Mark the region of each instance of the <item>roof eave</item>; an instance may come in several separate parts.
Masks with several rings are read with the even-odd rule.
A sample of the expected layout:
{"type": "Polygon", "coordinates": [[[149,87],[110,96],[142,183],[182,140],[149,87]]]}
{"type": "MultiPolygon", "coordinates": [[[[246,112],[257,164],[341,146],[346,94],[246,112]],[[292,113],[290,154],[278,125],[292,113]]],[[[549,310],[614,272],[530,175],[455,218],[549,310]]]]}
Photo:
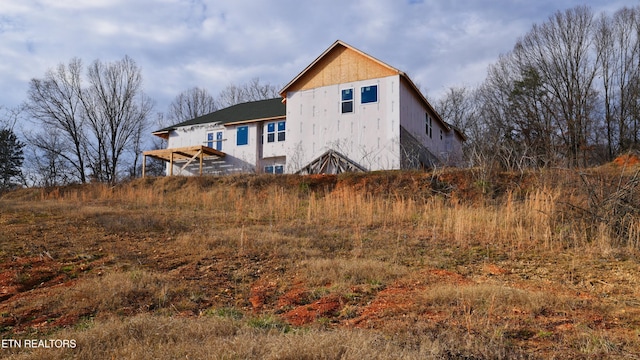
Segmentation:
{"type": "Polygon", "coordinates": [[[175,129],[172,128],[171,129],[167,128],[169,129],[164,129],[153,132],[151,134],[157,136],[166,140],[168,140],[169,136],[171,131],[175,129]]]}
{"type": "Polygon", "coordinates": [[[270,121],[284,119],[286,118],[286,115],[281,115],[279,116],[271,117],[255,119],[240,120],[238,121],[230,122],[222,124],[226,127],[227,126],[239,125],[257,122],[270,121]]]}

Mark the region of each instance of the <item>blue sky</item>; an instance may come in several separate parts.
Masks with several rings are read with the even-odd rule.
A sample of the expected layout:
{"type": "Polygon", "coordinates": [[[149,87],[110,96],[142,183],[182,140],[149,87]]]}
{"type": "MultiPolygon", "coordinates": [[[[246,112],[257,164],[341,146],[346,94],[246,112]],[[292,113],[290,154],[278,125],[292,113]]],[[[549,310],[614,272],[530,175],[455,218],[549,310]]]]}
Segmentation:
{"type": "Polygon", "coordinates": [[[583,5],[589,5],[595,13],[612,12],[623,7],[640,5],[638,0],[595,0],[589,1],[555,0],[355,0],[347,2],[339,0],[275,0],[271,1],[221,0],[1,0],[0,8],[0,107],[13,107],[25,100],[29,79],[43,77],[46,70],[77,56],[89,65],[93,60],[114,61],[128,55],[142,68],[146,93],[156,102],[155,112],[166,112],[168,104],[182,91],[195,86],[204,87],[214,96],[230,83],[242,84],[257,76],[264,82],[280,85],[286,84],[335,41],[339,39],[405,72],[433,98],[438,98],[449,86],[475,86],[484,79],[488,65],[496,61],[499,55],[511,50],[517,39],[527,33],[533,24],[543,22],[556,11],[583,5]]]}

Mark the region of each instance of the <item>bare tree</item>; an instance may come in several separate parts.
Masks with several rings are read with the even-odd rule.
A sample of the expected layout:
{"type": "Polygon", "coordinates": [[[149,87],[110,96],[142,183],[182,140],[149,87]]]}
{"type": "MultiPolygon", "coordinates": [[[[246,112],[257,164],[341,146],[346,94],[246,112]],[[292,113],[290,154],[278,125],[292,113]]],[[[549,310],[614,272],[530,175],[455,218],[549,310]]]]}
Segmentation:
{"type": "Polygon", "coordinates": [[[78,180],[77,174],[73,169],[68,159],[62,156],[69,152],[65,147],[70,144],[61,138],[64,138],[59,131],[44,129],[44,131],[29,136],[29,141],[32,145],[30,148],[30,160],[26,170],[29,175],[28,180],[30,184],[47,187],[72,183],[78,180]]]}
{"type": "Polygon", "coordinates": [[[467,140],[463,145],[463,154],[469,161],[470,149],[478,141],[483,141],[484,135],[479,137],[479,130],[477,118],[478,110],[478,91],[467,87],[450,87],[443,98],[435,102],[434,101],[436,110],[446,122],[452,125],[465,134],[467,140]]]}
{"type": "Polygon", "coordinates": [[[52,160],[49,164],[59,164],[59,157],[72,166],[78,180],[84,183],[88,179],[87,170],[91,170],[91,177],[98,181],[113,183],[117,181],[124,167],[120,162],[124,154],[130,154],[135,169],[142,136],[147,127],[147,117],[151,110],[152,103],[142,90],[142,79],[140,69],[131,58],[126,57],[119,61],[105,64],[96,59],[86,72],[87,86],[83,86],[82,77],[83,67],[80,59],[72,59],[68,65],[60,64],[55,71],[51,70],[46,73],[44,79],[33,79],[30,84],[26,107],[33,118],[38,121],[41,131],[29,137],[31,143],[38,148],[52,160]]]}
{"type": "Polygon", "coordinates": [[[586,165],[592,155],[591,147],[598,143],[597,92],[595,86],[595,79],[598,72],[598,60],[593,41],[593,15],[587,7],[578,7],[562,12],[557,12],[541,25],[534,25],[529,33],[517,42],[512,51],[500,57],[497,63],[491,66],[484,84],[477,92],[478,97],[477,112],[480,125],[470,135],[478,140],[472,153],[479,154],[487,151],[500,156],[483,156],[484,159],[497,159],[506,167],[521,167],[525,164],[545,166],[562,158],[569,166],[586,165]]]}
{"type": "Polygon", "coordinates": [[[16,125],[20,119],[23,112],[24,108],[20,106],[15,108],[6,108],[0,104],[0,111],[2,112],[0,115],[0,128],[7,129],[12,131],[15,129],[16,125]]]}
{"type": "MultiPolygon", "coordinates": [[[[141,70],[130,57],[125,56],[122,60],[105,64],[96,59],[88,70],[88,88],[83,91],[81,97],[92,139],[96,142],[89,141],[87,154],[93,175],[98,181],[113,183],[117,181],[119,177],[121,155],[130,147],[136,152],[140,147],[141,135],[147,127],[147,119],[153,107],[151,100],[143,93],[141,70]]],[[[139,153],[134,153],[134,159],[138,158],[139,153]]]]}
{"type": "Polygon", "coordinates": [[[466,87],[450,87],[447,91],[444,97],[435,103],[437,112],[449,123],[464,132],[470,126],[473,116],[475,104],[473,100],[473,91],[466,87]]]}
{"type": "Polygon", "coordinates": [[[205,89],[197,87],[192,88],[184,91],[177,96],[169,106],[168,117],[173,123],[177,123],[189,120],[216,111],[218,108],[212,95],[205,89]]]}
{"type": "Polygon", "coordinates": [[[32,117],[38,121],[43,128],[56,133],[56,147],[50,146],[47,141],[41,142],[42,138],[29,140],[33,145],[47,151],[65,150],[57,154],[65,159],[74,170],[75,175],[80,182],[86,182],[85,167],[85,153],[86,140],[84,130],[85,125],[82,102],[80,96],[82,61],[74,57],[67,65],[61,64],[54,70],[47,71],[43,79],[32,79],[29,86],[26,108],[32,117]]]}
{"type": "Polygon", "coordinates": [[[565,145],[565,153],[569,166],[586,165],[587,159],[583,152],[587,148],[589,133],[592,129],[593,121],[593,105],[595,101],[594,80],[597,73],[597,62],[594,57],[592,32],[594,28],[594,17],[590,9],[584,5],[561,12],[557,12],[541,25],[534,25],[531,31],[516,44],[515,52],[521,63],[535,70],[541,79],[542,91],[550,93],[554,100],[552,112],[565,145]]]}
{"type": "Polygon", "coordinates": [[[221,108],[227,107],[244,102],[261,100],[275,98],[279,96],[278,89],[276,86],[268,83],[264,84],[261,84],[259,78],[253,78],[249,83],[239,86],[232,83],[219,93],[217,102],[221,108]]]}
{"type": "Polygon", "coordinates": [[[640,40],[639,35],[640,27],[639,23],[640,19],[637,8],[623,8],[610,17],[604,14],[599,18],[595,35],[595,41],[600,61],[600,71],[602,82],[603,109],[606,128],[608,156],[610,160],[616,153],[638,146],[637,100],[639,96],[638,80],[640,79],[640,40]]]}

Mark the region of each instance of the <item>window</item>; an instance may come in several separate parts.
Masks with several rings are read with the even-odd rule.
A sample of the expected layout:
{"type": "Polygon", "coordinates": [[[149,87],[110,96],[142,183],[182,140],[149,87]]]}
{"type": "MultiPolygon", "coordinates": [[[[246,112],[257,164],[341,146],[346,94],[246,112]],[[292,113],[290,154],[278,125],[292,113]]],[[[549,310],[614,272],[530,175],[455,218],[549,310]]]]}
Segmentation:
{"type": "Polygon", "coordinates": [[[277,123],[277,141],[285,141],[285,130],[286,124],[285,126],[285,121],[281,121],[277,123]]]}
{"type": "Polygon", "coordinates": [[[425,127],[426,135],[432,138],[432,118],[427,114],[426,113],[425,123],[425,127]]]}
{"type": "Polygon", "coordinates": [[[270,174],[284,174],[284,165],[268,165],[264,167],[264,172],[270,174]]]}
{"type": "Polygon", "coordinates": [[[378,101],[377,85],[371,85],[373,86],[362,87],[361,90],[361,102],[362,104],[369,103],[374,103],[378,101]]]}
{"type": "Polygon", "coordinates": [[[344,89],[340,92],[342,93],[341,100],[341,112],[344,113],[352,113],[353,111],[353,89],[344,89]]]}
{"type": "Polygon", "coordinates": [[[222,147],[223,133],[222,131],[218,131],[214,133],[207,133],[207,143],[206,147],[213,148],[219,151],[222,151],[222,147]]]}
{"type": "Polygon", "coordinates": [[[270,143],[274,142],[275,140],[275,123],[268,123],[267,126],[267,142],[270,143]]]}
{"type": "Polygon", "coordinates": [[[216,150],[221,151],[222,151],[222,147],[223,133],[222,131],[218,131],[217,133],[216,131],[216,150]]]}
{"type": "Polygon", "coordinates": [[[248,126],[239,126],[237,129],[237,144],[238,146],[243,145],[248,145],[248,126]]]}
{"type": "Polygon", "coordinates": [[[280,121],[276,123],[267,123],[267,142],[270,143],[275,142],[277,137],[277,142],[284,141],[286,137],[285,132],[286,128],[285,121],[280,121]]]}

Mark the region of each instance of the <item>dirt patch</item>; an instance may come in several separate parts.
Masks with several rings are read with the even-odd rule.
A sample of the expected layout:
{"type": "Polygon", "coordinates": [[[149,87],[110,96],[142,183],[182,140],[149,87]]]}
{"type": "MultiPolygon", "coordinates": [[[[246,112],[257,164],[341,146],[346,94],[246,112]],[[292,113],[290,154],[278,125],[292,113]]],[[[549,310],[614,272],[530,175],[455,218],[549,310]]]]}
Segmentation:
{"type": "Polygon", "coordinates": [[[256,283],[251,287],[249,300],[255,312],[259,312],[266,304],[270,302],[272,297],[275,295],[277,284],[274,282],[267,282],[263,283],[256,283]]]}
{"type": "Polygon", "coordinates": [[[300,306],[282,315],[286,321],[295,326],[299,326],[311,323],[321,318],[331,318],[336,316],[345,304],[345,300],[340,296],[336,294],[331,294],[325,297],[324,297],[313,303],[301,306],[300,306]]]}
{"type": "Polygon", "coordinates": [[[288,291],[279,298],[278,297],[277,305],[278,309],[285,309],[302,305],[308,304],[310,295],[309,291],[300,284],[298,284],[288,291]]]}
{"type": "Polygon", "coordinates": [[[615,159],[613,161],[614,164],[620,166],[634,166],[640,164],[640,155],[636,153],[633,152],[631,153],[624,154],[619,156],[615,159]]]}
{"type": "Polygon", "coordinates": [[[494,264],[485,264],[482,269],[485,274],[487,275],[496,276],[508,274],[510,273],[510,271],[499,266],[494,264]]]}
{"type": "Polygon", "coordinates": [[[423,279],[428,283],[443,284],[450,284],[461,285],[472,284],[473,281],[460,274],[450,271],[442,269],[429,269],[421,272],[420,274],[423,279]]]}

